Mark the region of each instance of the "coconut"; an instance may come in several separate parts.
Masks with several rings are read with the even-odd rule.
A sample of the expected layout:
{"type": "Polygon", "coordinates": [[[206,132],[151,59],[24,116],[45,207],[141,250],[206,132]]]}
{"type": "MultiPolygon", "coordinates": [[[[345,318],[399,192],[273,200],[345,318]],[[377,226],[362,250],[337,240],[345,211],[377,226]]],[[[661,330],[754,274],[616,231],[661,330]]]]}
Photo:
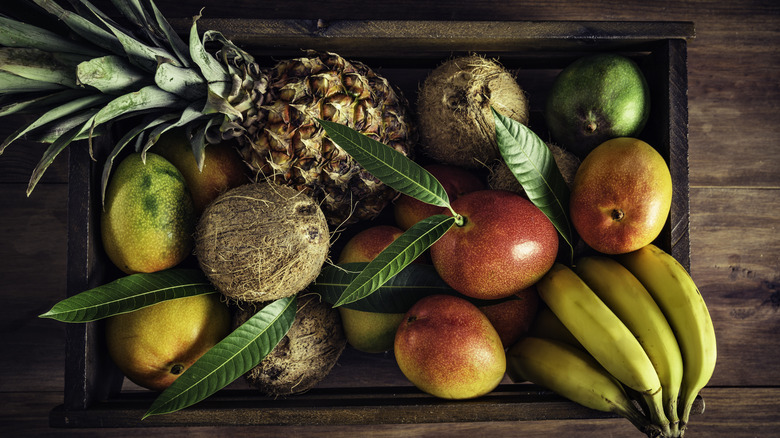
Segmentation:
{"type": "MultiPolygon", "coordinates": [[[[316,294],[302,292],[298,297],[298,307],[295,319],[289,331],[269,354],[255,367],[248,372],[245,377],[248,383],[265,395],[272,396],[292,395],[306,391],[314,386],[327,376],[338,360],[346,345],[346,338],[343,331],[339,312],[326,303],[316,294]]],[[[258,310],[254,305],[238,311],[234,318],[236,327],[246,321],[258,310]]]]}
{"type": "MultiPolygon", "coordinates": [[[[496,160],[491,167],[488,179],[488,184],[491,189],[495,189],[508,190],[525,196],[525,192],[509,168],[503,160],[496,160]]],[[[571,152],[554,144],[546,143],[552,153],[554,160],[560,171],[569,189],[572,188],[573,183],[576,172],[580,164],[580,160],[571,152]]]]}
{"type": "Polygon", "coordinates": [[[312,198],[291,188],[268,181],[264,181],[245,185],[229,190],[214,200],[204,211],[196,228],[195,251],[200,267],[217,289],[229,298],[250,302],[262,302],[290,296],[302,290],[316,278],[328,255],[330,235],[325,217],[318,205],[312,198]]]}
{"type": "Polygon", "coordinates": [[[470,168],[478,168],[500,157],[495,134],[495,123],[491,107],[501,114],[524,124],[528,124],[529,112],[526,94],[518,84],[513,75],[497,62],[475,55],[451,59],[432,71],[425,80],[419,91],[417,106],[421,139],[420,150],[435,161],[470,168]]]}

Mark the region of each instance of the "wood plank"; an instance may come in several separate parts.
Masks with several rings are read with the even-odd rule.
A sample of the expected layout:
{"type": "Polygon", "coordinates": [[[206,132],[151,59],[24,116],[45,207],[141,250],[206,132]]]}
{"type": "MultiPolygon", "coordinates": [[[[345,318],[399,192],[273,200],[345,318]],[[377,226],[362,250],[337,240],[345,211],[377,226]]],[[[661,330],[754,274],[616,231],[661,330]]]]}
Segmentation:
{"type": "Polygon", "coordinates": [[[775,384],[780,381],[780,369],[772,352],[780,351],[780,320],[776,317],[780,304],[780,273],[780,236],[777,231],[777,219],[780,215],[780,189],[691,188],[691,231],[692,275],[708,304],[718,336],[719,359],[712,385],[750,385],[775,384]]]}
{"type": "MultiPolygon", "coordinates": [[[[20,139],[8,146],[0,156],[0,183],[24,183],[20,193],[25,193],[24,191],[33,171],[46,150],[46,145],[20,139]]],[[[40,183],[68,183],[68,152],[63,152],[46,171],[41,179],[40,183]]],[[[4,140],[20,127],[35,120],[27,116],[19,116],[15,115],[2,119],[0,126],[0,141],[4,140]]]]}
{"type": "MultiPolygon", "coordinates": [[[[66,437],[137,437],[162,435],[173,438],[190,438],[224,436],[236,437],[281,436],[292,436],[299,438],[358,436],[379,438],[421,436],[445,436],[455,438],[471,438],[475,436],[519,436],[531,438],[546,438],[553,436],[592,438],[608,436],[637,437],[643,436],[626,420],[619,418],[580,420],[559,420],[452,423],[403,425],[366,425],[318,427],[296,426],[166,427],[83,429],[50,429],[48,423],[50,408],[62,402],[61,392],[39,392],[0,392],[0,405],[10,407],[0,411],[0,423],[9,426],[3,431],[10,436],[19,437],[61,436],[66,437]]],[[[743,438],[775,435],[780,425],[780,415],[775,407],[780,396],[780,388],[707,388],[703,391],[706,407],[704,413],[693,416],[686,437],[743,438]]]]}
{"type": "Polygon", "coordinates": [[[31,198],[24,197],[24,184],[0,184],[0,243],[0,261],[0,282],[3,286],[3,304],[0,308],[0,364],[0,391],[21,391],[32,388],[63,391],[64,353],[65,326],[55,321],[41,319],[36,316],[49,310],[54,303],[65,297],[64,271],[66,267],[67,225],[66,221],[67,199],[67,184],[42,184],[31,198]]]}

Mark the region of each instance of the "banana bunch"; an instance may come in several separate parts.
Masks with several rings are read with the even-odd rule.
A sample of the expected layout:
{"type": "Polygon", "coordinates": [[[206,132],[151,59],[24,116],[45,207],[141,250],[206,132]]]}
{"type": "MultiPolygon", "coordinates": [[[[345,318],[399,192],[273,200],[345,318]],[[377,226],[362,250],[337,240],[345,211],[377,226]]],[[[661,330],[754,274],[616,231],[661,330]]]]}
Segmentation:
{"type": "Polygon", "coordinates": [[[716,343],[713,325],[704,300],[686,270],[670,255],[652,244],[639,250],[611,258],[604,256],[590,256],[579,259],[573,269],[557,263],[535,286],[549,310],[541,311],[528,337],[515,344],[508,352],[508,375],[515,381],[532,381],[584,406],[624,416],[649,437],[678,437],[684,434],[695,398],[712,376],[716,360],[716,343]]]}

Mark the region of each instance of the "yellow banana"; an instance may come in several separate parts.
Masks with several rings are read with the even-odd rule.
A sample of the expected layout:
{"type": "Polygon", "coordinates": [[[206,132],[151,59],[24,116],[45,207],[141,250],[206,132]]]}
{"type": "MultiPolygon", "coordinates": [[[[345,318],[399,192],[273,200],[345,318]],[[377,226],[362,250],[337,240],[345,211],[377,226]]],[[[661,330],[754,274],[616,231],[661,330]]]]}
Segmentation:
{"type": "MultiPolygon", "coordinates": [[[[668,419],[673,434],[677,430],[679,421],[677,409],[677,402],[683,374],[683,361],[676,338],[664,314],[641,282],[616,260],[602,256],[588,256],[578,260],[574,269],[579,276],[620,319],[634,335],[642,346],[653,364],[661,382],[663,413],[668,419]]],[[[658,412],[654,413],[652,401],[646,400],[651,410],[651,415],[658,416],[658,412]]]]}
{"type": "MultiPolygon", "coordinates": [[[[599,363],[620,382],[639,393],[646,399],[651,400],[654,407],[653,411],[662,413],[662,393],[660,380],[653,364],[638,341],[627,327],[587,285],[571,269],[557,262],[536,285],[539,294],[542,299],[559,319],[591,355],[599,363]]],[[[669,424],[664,415],[659,421],[659,425],[665,434],[669,434],[669,424]]]]}
{"type": "Polygon", "coordinates": [[[683,266],[669,254],[654,245],[649,245],[636,251],[616,257],[618,261],[626,267],[643,283],[665,315],[676,336],[683,358],[683,376],[679,402],[680,418],[680,427],[683,431],[689,419],[691,407],[700,390],[708,383],[714,371],[717,356],[715,334],[713,324],[705,302],[694,282],[683,266]]]}
{"type": "Polygon", "coordinates": [[[649,435],[656,427],[637,409],[627,395],[620,383],[585,351],[560,341],[529,336],[520,340],[507,351],[507,372],[514,382],[529,381],[544,387],[574,402],[592,409],[614,413],[627,419],[639,429],[649,435]]]}
{"type": "Polygon", "coordinates": [[[542,338],[560,341],[584,350],[581,344],[577,340],[560,321],[548,307],[541,305],[529,330],[529,335],[542,338]]]}

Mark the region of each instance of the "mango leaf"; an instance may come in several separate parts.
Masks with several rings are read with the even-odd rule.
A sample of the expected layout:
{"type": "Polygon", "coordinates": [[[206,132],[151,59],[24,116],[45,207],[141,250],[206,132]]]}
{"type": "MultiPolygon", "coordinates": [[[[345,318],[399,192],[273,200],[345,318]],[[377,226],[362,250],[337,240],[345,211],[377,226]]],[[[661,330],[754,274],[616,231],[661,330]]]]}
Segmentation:
{"type": "Polygon", "coordinates": [[[323,120],[317,119],[328,135],[337,145],[343,149],[363,167],[375,177],[395,190],[426,203],[451,209],[448,196],[444,188],[436,178],[418,164],[399,152],[344,125],[323,120]]]}
{"type": "Polygon", "coordinates": [[[505,162],[525,191],[530,201],[535,205],[548,217],[570,248],[570,256],[573,262],[573,229],[568,216],[569,190],[549,148],[535,133],[524,125],[508,117],[503,116],[493,109],[498,147],[505,162]]]}
{"type": "MultiPolygon", "coordinates": [[[[412,263],[393,276],[370,295],[360,300],[346,304],[342,307],[370,312],[385,313],[405,313],[416,301],[425,296],[435,294],[454,294],[454,290],[442,280],[432,265],[412,263]]],[[[320,294],[326,302],[333,304],[337,302],[345,289],[368,263],[363,262],[327,266],[322,270],[315,282],[308,287],[308,291],[320,294]]]]}
{"type": "Polygon", "coordinates": [[[451,228],[455,222],[455,218],[447,215],[436,215],[425,219],[412,226],[388,246],[356,276],[344,291],[334,305],[336,307],[362,299],[370,295],[417,258],[451,228]]]}
{"type": "Polygon", "coordinates": [[[63,322],[75,323],[92,321],[140,309],[165,300],[218,292],[199,269],[170,269],[154,273],[132,274],[101,286],[82,292],[57,303],[47,312],[38,317],[50,318],[63,322]]]}
{"type": "MultiPolygon", "coordinates": [[[[432,265],[412,263],[391,278],[370,295],[342,306],[346,308],[377,313],[404,313],[421,298],[431,295],[443,294],[456,296],[467,300],[478,306],[492,305],[511,300],[522,299],[515,295],[506,298],[493,300],[481,300],[466,296],[454,290],[442,280],[432,265]]],[[[344,290],[368,263],[361,262],[326,266],[321,272],[317,280],[308,287],[308,291],[320,294],[324,301],[332,304],[336,302],[344,290]]]]}
{"type": "Polygon", "coordinates": [[[274,348],[285,335],[294,322],[297,308],[295,295],[277,300],[264,307],[247,321],[208,351],[180,376],[175,380],[173,384],[160,394],[143,417],[174,412],[192,405],[210,396],[253,368],[274,348]]]}

